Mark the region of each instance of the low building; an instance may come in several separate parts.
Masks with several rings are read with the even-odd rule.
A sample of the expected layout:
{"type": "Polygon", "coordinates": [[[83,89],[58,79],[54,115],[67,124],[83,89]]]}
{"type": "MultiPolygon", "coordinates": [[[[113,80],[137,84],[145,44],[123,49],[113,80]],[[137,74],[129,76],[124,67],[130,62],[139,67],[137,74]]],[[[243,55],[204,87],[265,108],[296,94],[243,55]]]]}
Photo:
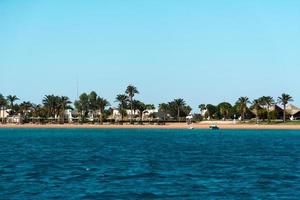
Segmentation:
{"type": "Polygon", "coordinates": [[[159,113],[158,109],[148,109],[144,111],[143,110],[142,120],[147,120],[151,119],[156,118],[158,117],[158,113],[159,113]]]}
{"type": "Polygon", "coordinates": [[[8,116],[6,119],[7,124],[8,123],[12,123],[21,124],[23,122],[22,118],[20,114],[12,116],[8,116]]]}
{"type": "Polygon", "coordinates": [[[283,109],[277,105],[276,104],[272,106],[271,106],[269,111],[270,111],[271,114],[273,111],[273,116],[270,117],[273,117],[275,119],[283,119],[283,109]]]}
{"type": "MultiPolygon", "coordinates": [[[[158,114],[159,113],[157,109],[148,109],[144,111],[143,110],[142,116],[142,120],[147,120],[155,118],[158,114]]],[[[110,115],[109,119],[120,120],[121,120],[121,115],[118,108],[110,108],[112,109],[111,116],[110,115]]],[[[135,118],[139,118],[140,116],[140,111],[138,110],[133,110],[132,112],[132,116],[135,118]]],[[[126,112],[126,116],[124,116],[124,119],[130,119],[131,114],[131,110],[129,109],[127,109],[126,112]]]]}
{"type": "Polygon", "coordinates": [[[287,118],[290,118],[292,120],[300,120],[300,108],[297,107],[292,104],[289,104],[286,106],[286,110],[287,118]]]}
{"type": "Polygon", "coordinates": [[[14,115],[10,116],[9,114],[11,110],[12,109],[7,109],[3,110],[0,110],[0,122],[2,122],[2,118],[4,118],[4,120],[3,121],[7,123],[22,123],[23,120],[21,119],[23,119],[21,115],[19,114],[14,115]]]}
{"type": "Polygon", "coordinates": [[[67,109],[69,110],[65,110],[64,115],[65,122],[66,121],[70,123],[74,122],[74,121],[78,120],[78,112],[77,110],[67,109]]]}
{"type": "Polygon", "coordinates": [[[5,110],[1,109],[0,112],[0,117],[1,121],[3,117],[5,120],[9,115],[9,113],[10,109],[3,109],[5,110]]]}

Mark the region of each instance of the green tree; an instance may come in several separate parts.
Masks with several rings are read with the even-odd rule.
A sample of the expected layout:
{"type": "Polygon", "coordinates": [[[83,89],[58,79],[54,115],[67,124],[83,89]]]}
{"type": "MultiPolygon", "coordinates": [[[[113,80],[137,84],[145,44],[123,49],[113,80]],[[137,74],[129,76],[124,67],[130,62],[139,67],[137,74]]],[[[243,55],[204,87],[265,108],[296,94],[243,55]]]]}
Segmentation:
{"type": "Polygon", "coordinates": [[[29,118],[31,114],[32,109],[33,111],[34,104],[28,101],[25,101],[21,103],[20,106],[20,113],[22,117],[24,122],[28,122],[29,118]]]}
{"type": "Polygon", "coordinates": [[[20,99],[15,95],[9,95],[7,96],[7,100],[9,103],[9,108],[12,109],[13,109],[14,105],[14,102],[20,99]]]}
{"type": "Polygon", "coordinates": [[[240,97],[237,102],[236,105],[237,103],[237,107],[241,115],[242,119],[243,122],[245,119],[245,114],[247,110],[248,106],[248,102],[249,104],[250,102],[248,97],[240,97]]]}
{"type": "Polygon", "coordinates": [[[279,98],[278,96],[278,102],[282,105],[283,105],[284,110],[283,115],[283,120],[285,124],[286,121],[286,106],[288,103],[293,101],[292,95],[291,97],[289,94],[287,94],[283,93],[279,98]]]}
{"type": "Polygon", "coordinates": [[[207,117],[206,115],[206,118],[210,117],[208,118],[215,118],[216,116],[216,112],[217,114],[218,108],[217,107],[211,104],[207,104],[206,107],[207,112],[206,113],[207,117]]]}
{"type": "Polygon", "coordinates": [[[48,117],[50,117],[57,118],[59,115],[60,99],[60,97],[59,96],[51,95],[46,95],[43,99],[43,104],[46,109],[48,113],[48,117]]]}
{"type": "Polygon", "coordinates": [[[217,107],[218,107],[218,110],[221,116],[222,117],[226,120],[229,116],[231,112],[232,106],[230,103],[226,102],[224,102],[220,103],[217,107]]]}
{"type": "Polygon", "coordinates": [[[164,121],[166,121],[166,119],[169,109],[169,104],[164,103],[160,103],[162,104],[159,104],[159,113],[160,111],[163,115],[164,121]]]}
{"type": "Polygon", "coordinates": [[[147,109],[147,107],[144,103],[140,101],[136,101],[135,104],[136,111],[137,109],[139,112],[139,117],[141,122],[139,123],[142,123],[143,112],[147,109]]]}
{"type": "Polygon", "coordinates": [[[138,111],[138,105],[139,107],[140,101],[138,100],[134,100],[132,101],[132,105],[133,115],[132,113],[134,119],[137,109],[138,111]]]}
{"type": "Polygon", "coordinates": [[[203,111],[207,110],[206,109],[206,105],[204,104],[200,104],[198,107],[200,111],[201,115],[203,115],[203,111]]]}
{"type": "Polygon", "coordinates": [[[146,109],[149,110],[154,110],[155,109],[155,105],[153,104],[146,104],[146,109]]]}
{"type": "Polygon", "coordinates": [[[87,93],[83,93],[79,96],[79,100],[76,100],[74,104],[76,109],[77,109],[80,117],[80,121],[83,122],[85,122],[86,118],[88,114],[90,105],[89,100],[89,95],[85,94],[87,93]]]}
{"type": "Polygon", "coordinates": [[[133,103],[132,105],[133,101],[133,98],[135,94],[139,94],[139,92],[135,86],[131,85],[129,85],[126,90],[125,92],[128,96],[130,103],[130,111],[131,109],[130,118],[130,123],[132,123],[133,107],[133,103]]]}
{"type": "Polygon", "coordinates": [[[7,105],[7,101],[3,95],[1,93],[0,95],[0,109],[2,110],[2,114],[1,119],[2,117],[2,123],[4,123],[4,118],[5,116],[4,115],[5,109],[7,105]]]}
{"type": "Polygon", "coordinates": [[[99,109],[99,113],[100,117],[99,115],[100,120],[100,124],[103,124],[104,112],[106,107],[110,106],[109,100],[108,102],[106,99],[99,97],[97,98],[97,102],[99,109]]]}
{"type": "MultiPolygon", "coordinates": [[[[115,101],[118,102],[118,109],[121,116],[121,121],[123,121],[124,116],[127,114],[126,111],[127,106],[128,98],[127,96],[123,94],[119,94],[119,96],[118,94],[115,101]]],[[[131,103],[131,110],[132,108],[132,101],[131,103]]],[[[131,113],[132,115],[132,110],[131,113]]]]}
{"type": "Polygon", "coordinates": [[[257,124],[259,121],[259,112],[261,104],[260,100],[258,99],[256,99],[252,101],[252,106],[255,111],[256,121],[257,124]]]}
{"type": "Polygon", "coordinates": [[[176,99],[174,99],[172,103],[171,101],[171,105],[173,104],[175,107],[177,111],[177,119],[180,123],[180,112],[184,107],[186,104],[184,100],[180,98],[176,99]]]}
{"type": "Polygon", "coordinates": [[[47,118],[47,110],[42,105],[38,104],[39,105],[34,105],[33,107],[33,111],[32,115],[33,117],[38,118],[39,121],[37,122],[41,123],[41,120],[43,120],[47,118]]]}
{"type": "Polygon", "coordinates": [[[268,96],[264,96],[259,99],[259,100],[262,106],[265,106],[267,110],[267,114],[268,122],[270,122],[271,121],[270,116],[270,109],[275,103],[274,99],[272,98],[274,97],[268,96]]]}
{"type": "Polygon", "coordinates": [[[68,97],[66,96],[61,96],[59,99],[59,107],[60,119],[61,123],[64,123],[64,118],[65,110],[68,109],[72,109],[72,108],[70,104],[72,103],[68,97]]]}
{"type": "Polygon", "coordinates": [[[93,116],[93,119],[96,115],[97,110],[99,110],[99,105],[97,101],[98,96],[96,92],[94,91],[93,91],[88,95],[89,101],[89,109],[91,112],[93,116]]]}

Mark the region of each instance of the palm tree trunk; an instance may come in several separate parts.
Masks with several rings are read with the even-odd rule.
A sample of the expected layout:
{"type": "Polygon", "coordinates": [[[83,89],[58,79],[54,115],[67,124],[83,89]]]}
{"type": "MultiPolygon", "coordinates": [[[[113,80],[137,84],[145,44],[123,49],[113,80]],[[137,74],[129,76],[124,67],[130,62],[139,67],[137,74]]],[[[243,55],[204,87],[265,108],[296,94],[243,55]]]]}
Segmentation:
{"type": "Polygon", "coordinates": [[[2,120],[3,125],[5,122],[5,112],[6,110],[4,106],[3,109],[2,116],[3,114],[2,120]]]}
{"type": "Polygon", "coordinates": [[[130,124],[132,124],[132,113],[133,109],[132,102],[132,97],[130,97],[130,108],[131,106],[130,110],[131,108],[130,119],[130,124]]]}
{"type": "Polygon", "coordinates": [[[177,114],[177,118],[180,123],[180,109],[178,107],[177,114]]]}
{"type": "Polygon", "coordinates": [[[2,113],[2,121],[1,119],[3,125],[4,121],[4,107],[1,107],[2,113]]]}
{"type": "Polygon", "coordinates": [[[242,112],[242,121],[244,121],[245,117],[245,112],[243,107],[242,112]]]}
{"type": "Polygon", "coordinates": [[[286,121],[286,104],[284,104],[283,118],[284,124],[286,121]]]}
{"type": "Polygon", "coordinates": [[[65,110],[63,108],[62,115],[62,119],[61,120],[62,124],[64,124],[65,110]]]}
{"type": "Polygon", "coordinates": [[[103,114],[101,113],[103,113],[101,109],[100,114],[100,123],[102,126],[103,122],[103,114]]]}
{"type": "Polygon", "coordinates": [[[270,123],[270,110],[269,112],[270,108],[268,106],[267,108],[267,113],[268,123],[270,123]]]}
{"type": "Polygon", "coordinates": [[[143,114],[144,113],[140,112],[140,124],[143,124],[143,114]]]}

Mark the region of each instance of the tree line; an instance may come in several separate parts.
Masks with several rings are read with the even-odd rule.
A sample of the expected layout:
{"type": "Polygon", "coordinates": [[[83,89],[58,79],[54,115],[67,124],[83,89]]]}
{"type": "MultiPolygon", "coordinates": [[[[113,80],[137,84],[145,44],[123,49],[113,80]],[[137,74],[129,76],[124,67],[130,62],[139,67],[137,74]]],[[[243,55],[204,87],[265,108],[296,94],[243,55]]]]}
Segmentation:
{"type": "Polygon", "coordinates": [[[275,105],[279,104],[283,106],[283,110],[281,118],[285,123],[287,118],[286,112],[286,108],[287,104],[293,101],[293,97],[288,94],[283,93],[282,95],[277,98],[277,100],[270,96],[263,96],[252,101],[247,97],[240,97],[233,106],[227,102],[223,102],[217,105],[207,104],[200,104],[199,107],[201,113],[204,113],[204,118],[217,119],[224,119],[222,120],[240,118],[242,122],[247,118],[251,118],[252,115],[255,115],[256,121],[263,120],[267,120],[269,123],[272,119],[276,119],[278,114],[276,109],[270,109],[275,105]]]}
{"type": "MultiPolygon", "coordinates": [[[[15,103],[20,99],[15,95],[4,96],[0,93],[0,108],[3,110],[1,118],[4,123],[4,111],[9,109],[8,116],[20,115],[25,123],[32,119],[54,119],[61,123],[65,123],[65,111],[68,109],[76,109],[78,116],[79,122],[86,122],[89,117],[91,117],[101,124],[109,118],[112,114],[113,110],[109,101],[99,95],[94,91],[87,93],[82,93],[73,105],[69,97],[65,96],[51,95],[45,95],[42,100],[42,104],[35,104],[28,101],[24,101],[20,103],[15,103]]],[[[276,110],[271,110],[271,107],[277,104],[281,104],[283,108],[282,118],[285,123],[286,119],[286,105],[294,99],[289,94],[283,94],[276,99],[270,96],[264,96],[252,101],[247,97],[240,97],[233,106],[228,102],[223,102],[217,105],[209,104],[199,104],[200,114],[194,116],[196,120],[210,119],[223,120],[240,118],[242,121],[254,114],[257,121],[262,120],[271,120],[275,118],[276,114],[276,110]]],[[[136,95],[139,94],[138,88],[130,84],[123,93],[117,95],[114,102],[117,103],[117,109],[121,117],[121,122],[126,118],[132,124],[137,118],[141,119],[145,110],[155,110],[154,104],[147,104],[135,98],[136,95]]],[[[158,109],[159,113],[153,114],[153,118],[159,118],[164,121],[183,121],[186,116],[193,110],[181,97],[168,102],[159,104],[158,109]]]]}

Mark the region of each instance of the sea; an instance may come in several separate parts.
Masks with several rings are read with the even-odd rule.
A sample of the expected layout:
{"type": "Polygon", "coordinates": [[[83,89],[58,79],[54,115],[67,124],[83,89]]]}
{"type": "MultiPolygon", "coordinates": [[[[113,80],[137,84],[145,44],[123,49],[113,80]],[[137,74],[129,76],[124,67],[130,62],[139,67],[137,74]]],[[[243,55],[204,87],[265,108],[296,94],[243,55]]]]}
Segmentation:
{"type": "Polygon", "coordinates": [[[300,199],[300,131],[292,130],[187,130],[145,129],[47,129],[3,128],[0,131],[0,199],[32,200],[39,199],[170,199],[300,199]]]}

